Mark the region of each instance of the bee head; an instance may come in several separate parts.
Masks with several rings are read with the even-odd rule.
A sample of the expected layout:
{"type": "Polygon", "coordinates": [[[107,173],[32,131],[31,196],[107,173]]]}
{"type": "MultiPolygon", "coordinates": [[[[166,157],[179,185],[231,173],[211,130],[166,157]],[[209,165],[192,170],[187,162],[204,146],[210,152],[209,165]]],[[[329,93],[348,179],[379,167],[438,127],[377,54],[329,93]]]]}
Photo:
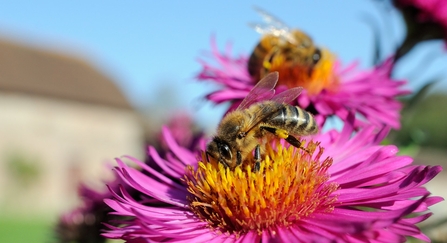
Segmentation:
{"type": "Polygon", "coordinates": [[[233,167],[233,154],[229,144],[222,140],[216,137],[207,145],[206,153],[207,157],[209,156],[215,159],[220,163],[221,163],[226,167],[233,167]]]}

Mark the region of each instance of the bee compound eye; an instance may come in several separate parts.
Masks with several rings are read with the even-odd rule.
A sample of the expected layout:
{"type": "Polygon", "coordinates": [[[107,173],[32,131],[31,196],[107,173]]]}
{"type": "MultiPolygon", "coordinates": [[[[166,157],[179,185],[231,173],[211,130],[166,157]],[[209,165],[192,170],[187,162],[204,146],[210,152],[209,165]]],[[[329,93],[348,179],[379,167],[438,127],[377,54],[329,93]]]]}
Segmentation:
{"type": "Polygon", "coordinates": [[[321,58],[321,51],[318,49],[317,48],[312,57],[314,64],[316,64],[321,58]]]}
{"type": "Polygon", "coordinates": [[[231,160],[232,156],[231,150],[230,149],[228,145],[226,144],[220,144],[219,146],[219,150],[220,154],[223,158],[227,160],[231,160]]]}

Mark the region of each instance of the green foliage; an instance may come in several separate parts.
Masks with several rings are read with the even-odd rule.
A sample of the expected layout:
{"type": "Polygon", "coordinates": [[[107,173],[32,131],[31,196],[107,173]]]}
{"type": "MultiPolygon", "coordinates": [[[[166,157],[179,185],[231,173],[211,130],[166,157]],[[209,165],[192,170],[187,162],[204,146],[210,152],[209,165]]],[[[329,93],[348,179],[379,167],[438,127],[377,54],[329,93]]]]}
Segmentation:
{"type": "Polygon", "coordinates": [[[445,110],[445,106],[447,106],[447,94],[443,93],[438,93],[436,94],[432,94],[423,99],[420,99],[418,103],[413,103],[411,109],[407,109],[402,115],[402,129],[399,131],[394,131],[391,136],[393,141],[399,145],[408,146],[414,144],[420,145],[421,146],[441,148],[447,148],[447,113],[445,110]]]}

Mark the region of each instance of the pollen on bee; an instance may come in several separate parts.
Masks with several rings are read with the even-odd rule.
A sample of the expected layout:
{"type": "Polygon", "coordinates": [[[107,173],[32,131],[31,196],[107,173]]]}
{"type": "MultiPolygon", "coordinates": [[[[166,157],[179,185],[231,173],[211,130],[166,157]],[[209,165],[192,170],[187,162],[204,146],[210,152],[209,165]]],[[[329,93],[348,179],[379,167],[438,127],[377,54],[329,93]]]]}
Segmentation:
{"type": "Polygon", "coordinates": [[[264,61],[263,63],[263,67],[266,69],[270,69],[271,67],[271,63],[267,61],[264,61]]]}
{"type": "Polygon", "coordinates": [[[247,164],[231,170],[214,161],[199,162],[196,170],[191,166],[187,166],[187,172],[183,180],[188,186],[190,208],[199,218],[208,223],[210,228],[223,233],[227,232],[239,235],[251,230],[259,232],[277,226],[287,226],[296,221],[301,220],[316,211],[330,211],[336,198],[332,193],[337,190],[338,186],[328,182],[329,177],[327,171],[332,162],[331,157],[320,161],[323,150],[318,143],[310,142],[305,146],[310,153],[291,147],[285,148],[279,143],[272,145],[267,145],[265,155],[258,172],[254,172],[251,165],[247,164]]]}
{"type": "Polygon", "coordinates": [[[281,138],[284,139],[288,138],[289,134],[286,130],[282,129],[277,129],[275,132],[276,135],[281,138]]]}
{"type": "Polygon", "coordinates": [[[308,67],[304,65],[292,65],[282,61],[276,61],[270,64],[268,70],[271,72],[277,71],[281,73],[278,83],[280,85],[285,85],[289,87],[295,87],[299,86],[305,88],[309,94],[319,94],[323,89],[330,90],[336,90],[339,83],[339,79],[334,70],[336,64],[335,59],[335,55],[325,49],[321,49],[321,58],[315,66],[313,66],[310,73],[308,71],[308,67]]]}

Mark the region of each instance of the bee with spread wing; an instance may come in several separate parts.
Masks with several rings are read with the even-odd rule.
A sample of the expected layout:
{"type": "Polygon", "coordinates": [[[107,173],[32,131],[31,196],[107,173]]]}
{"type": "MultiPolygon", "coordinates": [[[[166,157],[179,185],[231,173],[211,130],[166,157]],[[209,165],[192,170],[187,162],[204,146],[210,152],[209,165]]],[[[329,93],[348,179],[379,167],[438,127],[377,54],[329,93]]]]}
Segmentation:
{"type": "Polygon", "coordinates": [[[207,145],[206,154],[231,169],[242,164],[250,153],[254,151],[255,171],[259,170],[261,159],[261,145],[271,140],[272,136],[278,138],[282,138],[295,147],[300,148],[300,141],[295,137],[314,134],[318,131],[314,116],[299,107],[287,104],[296,99],[301,92],[302,88],[300,87],[289,89],[275,96],[275,87],[278,80],[278,72],[273,72],[264,77],[249,93],[236,110],[229,113],[223,118],[218,127],[217,133],[207,145]]]}
{"type": "Polygon", "coordinates": [[[268,13],[258,8],[254,9],[260,14],[265,23],[250,24],[257,32],[263,35],[260,41],[254,49],[249,59],[247,68],[249,73],[256,81],[262,79],[268,72],[279,71],[281,75],[280,80],[296,80],[310,76],[314,67],[321,58],[321,50],[315,46],[311,38],[306,34],[299,30],[290,28],[281,21],[268,13]]]}

